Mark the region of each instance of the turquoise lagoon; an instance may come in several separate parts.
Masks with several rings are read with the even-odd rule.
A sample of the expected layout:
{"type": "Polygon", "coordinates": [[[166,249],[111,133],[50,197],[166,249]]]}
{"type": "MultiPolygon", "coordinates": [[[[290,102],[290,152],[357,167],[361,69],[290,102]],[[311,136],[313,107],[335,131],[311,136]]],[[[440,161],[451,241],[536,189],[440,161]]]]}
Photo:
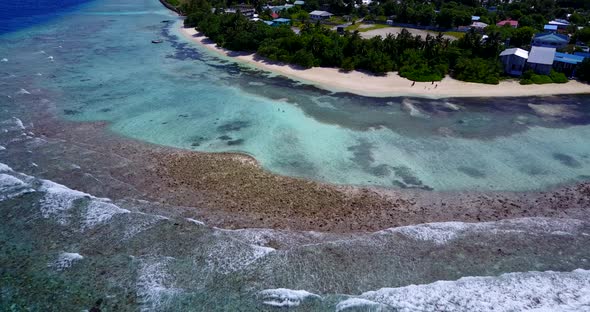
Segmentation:
{"type": "Polygon", "coordinates": [[[404,97],[372,98],[323,90],[220,58],[184,39],[177,30],[179,19],[153,1],[105,1],[86,4],[63,19],[3,36],[0,48],[0,57],[9,61],[0,63],[4,86],[0,92],[19,106],[35,107],[20,90],[38,91],[54,104],[57,112],[66,118],[78,121],[108,120],[112,132],[147,142],[205,152],[241,152],[254,156],[264,168],[278,174],[307,178],[330,183],[442,190],[528,190],[543,189],[587,179],[590,174],[589,113],[589,96],[567,96],[522,98],[426,99],[404,97]],[[150,41],[159,37],[166,41],[156,46],[150,41]]]}

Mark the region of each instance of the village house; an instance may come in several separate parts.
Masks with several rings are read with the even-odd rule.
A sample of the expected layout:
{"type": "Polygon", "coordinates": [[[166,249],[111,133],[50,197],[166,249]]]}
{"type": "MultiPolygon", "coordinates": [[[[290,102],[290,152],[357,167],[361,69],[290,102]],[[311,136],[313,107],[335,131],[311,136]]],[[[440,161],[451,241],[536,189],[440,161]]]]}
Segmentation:
{"type": "Polygon", "coordinates": [[[544,31],[547,33],[556,33],[558,29],[557,25],[552,25],[546,24],[548,25],[544,25],[544,31]]]}
{"type": "Polygon", "coordinates": [[[575,75],[575,70],[578,64],[582,63],[586,57],[578,55],[556,52],[554,58],[554,62],[553,66],[555,70],[562,72],[567,76],[571,77],[575,75]]]}
{"type": "Polygon", "coordinates": [[[557,26],[559,30],[563,29],[564,30],[571,24],[566,20],[560,19],[557,19],[553,20],[548,23],[549,25],[553,25],[557,26]]]}
{"type": "Polygon", "coordinates": [[[503,65],[504,72],[510,75],[514,76],[518,76],[522,75],[529,57],[529,52],[525,50],[518,48],[505,49],[500,55],[500,58],[503,65]]]}
{"type": "Polygon", "coordinates": [[[504,20],[497,23],[496,25],[500,27],[507,25],[508,25],[513,28],[517,28],[518,26],[518,21],[514,20],[507,19],[509,20],[504,20]]]}
{"type": "Polygon", "coordinates": [[[273,20],[271,26],[278,26],[285,25],[289,25],[291,24],[291,20],[286,18],[278,18],[273,20]]]}
{"type": "Polygon", "coordinates": [[[322,20],[329,19],[333,14],[329,12],[325,11],[321,11],[315,10],[309,13],[311,19],[316,20],[322,20]]]}
{"type": "Polygon", "coordinates": [[[256,12],[255,13],[255,8],[249,5],[240,4],[229,8],[225,10],[225,13],[237,13],[238,11],[243,15],[249,18],[253,18],[253,17],[256,12]]]}
{"type": "Polygon", "coordinates": [[[549,47],[559,49],[565,47],[569,42],[569,38],[567,35],[563,35],[555,33],[542,33],[540,34],[536,34],[533,39],[532,44],[533,46],[544,47],[549,47]]]}
{"type": "Polygon", "coordinates": [[[533,70],[536,74],[548,75],[552,68],[556,52],[556,49],[547,47],[533,46],[530,51],[526,67],[533,70]]]}

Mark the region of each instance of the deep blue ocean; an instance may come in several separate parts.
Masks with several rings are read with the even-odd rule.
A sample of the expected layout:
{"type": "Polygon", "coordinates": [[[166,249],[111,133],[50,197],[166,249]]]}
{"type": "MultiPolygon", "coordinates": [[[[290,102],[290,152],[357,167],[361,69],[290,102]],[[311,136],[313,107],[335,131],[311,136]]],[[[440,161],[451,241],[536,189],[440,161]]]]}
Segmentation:
{"type": "Polygon", "coordinates": [[[0,34],[9,32],[42,23],[59,16],[72,10],[84,3],[89,2],[89,0],[18,0],[14,1],[0,1],[0,34]]]}

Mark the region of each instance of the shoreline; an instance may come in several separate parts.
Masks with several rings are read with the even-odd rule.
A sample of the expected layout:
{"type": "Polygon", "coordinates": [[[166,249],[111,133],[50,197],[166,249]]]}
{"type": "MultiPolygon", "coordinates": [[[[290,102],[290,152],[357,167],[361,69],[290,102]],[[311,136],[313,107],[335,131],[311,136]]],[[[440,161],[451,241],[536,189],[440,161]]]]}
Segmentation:
{"type": "Polygon", "coordinates": [[[309,69],[305,69],[264,59],[254,53],[236,52],[221,48],[194,28],[185,28],[182,23],[177,23],[179,32],[188,40],[222,57],[265,71],[285,76],[291,79],[315,86],[319,88],[335,92],[346,92],[368,97],[385,97],[408,96],[428,98],[485,97],[511,97],[544,96],[574,94],[590,94],[590,85],[573,80],[563,84],[521,85],[517,80],[502,81],[497,85],[492,85],[459,81],[448,76],[434,85],[430,82],[417,82],[412,86],[413,82],[392,72],[384,76],[377,76],[357,71],[343,72],[336,68],[313,67],[309,69]]]}

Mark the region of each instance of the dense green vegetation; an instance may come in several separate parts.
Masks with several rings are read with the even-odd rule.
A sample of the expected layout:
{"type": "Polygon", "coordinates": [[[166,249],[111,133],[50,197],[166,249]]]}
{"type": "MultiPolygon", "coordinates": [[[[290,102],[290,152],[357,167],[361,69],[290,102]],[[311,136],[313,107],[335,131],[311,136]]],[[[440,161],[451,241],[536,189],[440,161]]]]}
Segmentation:
{"type": "Polygon", "coordinates": [[[197,28],[220,46],[232,50],[249,51],[256,52],[262,56],[276,61],[295,64],[307,68],[314,66],[337,67],[347,70],[363,70],[378,74],[383,74],[390,71],[399,71],[400,75],[415,81],[427,81],[440,80],[449,72],[455,77],[469,81],[489,83],[498,83],[499,75],[499,67],[497,63],[497,55],[500,49],[499,37],[482,43],[481,36],[474,32],[468,33],[462,38],[454,42],[444,38],[442,34],[435,36],[428,35],[424,38],[415,36],[404,30],[397,36],[390,35],[385,38],[362,39],[358,32],[347,32],[342,36],[317,24],[310,23],[304,24],[299,35],[295,34],[287,27],[271,27],[261,22],[253,22],[239,14],[223,14],[218,12],[212,13],[208,5],[204,5],[202,9],[196,10],[187,17],[185,25],[197,28]]]}
{"type": "MultiPolygon", "coordinates": [[[[188,15],[184,25],[196,28],[220,46],[231,50],[255,52],[271,60],[298,65],[305,68],[316,66],[337,67],[343,70],[364,70],[378,75],[397,70],[401,76],[416,81],[433,81],[442,79],[446,74],[463,81],[497,84],[501,78],[502,69],[497,54],[506,47],[528,48],[533,34],[537,33],[548,20],[555,17],[563,17],[571,11],[572,31],[574,40],[590,42],[590,27],[578,29],[575,25],[585,25],[589,20],[587,3],[583,1],[537,0],[520,0],[510,4],[496,3],[499,10],[492,11],[482,7],[479,1],[469,0],[445,1],[412,0],[375,2],[368,6],[355,6],[352,0],[339,1],[333,0],[306,0],[304,7],[296,6],[280,12],[280,17],[289,18],[302,30],[297,36],[288,26],[272,27],[262,22],[254,22],[239,14],[223,14],[223,8],[233,5],[231,1],[212,0],[213,6],[206,0],[175,0],[183,2],[179,8],[188,15]],[[384,38],[363,39],[353,25],[341,36],[324,25],[310,21],[308,11],[321,7],[341,15],[350,14],[353,19],[362,17],[366,20],[384,21],[394,15],[396,22],[440,27],[440,29],[470,24],[472,15],[480,15],[481,21],[491,24],[485,30],[488,39],[483,39],[482,34],[472,31],[466,33],[455,41],[446,40],[441,34],[422,37],[403,31],[396,36],[390,35],[384,38]],[[495,26],[496,21],[508,18],[518,19],[522,27],[516,28],[495,26]],[[559,4],[568,4],[570,8],[565,9],[559,4]]],[[[270,19],[270,11],[261,9],[266,4],[283,4],[285,0],[252,0],[251,4],[259,10],[261,18],[270,19]]],[[[556,74],[540,78],[535,75],[524,77],[525,83],[561,82],[564,76],[556,74]]]]}
{"type": "Polygon", "coordinates": [[[542,75],[536,74],[531,70],[530,70],[523,73],[520,83],[524,85],[531,84],[536,84],[559,83],[566,83],[568,80],[565,74],[561,73],[551,70],[550,75],[542,75]]]}

